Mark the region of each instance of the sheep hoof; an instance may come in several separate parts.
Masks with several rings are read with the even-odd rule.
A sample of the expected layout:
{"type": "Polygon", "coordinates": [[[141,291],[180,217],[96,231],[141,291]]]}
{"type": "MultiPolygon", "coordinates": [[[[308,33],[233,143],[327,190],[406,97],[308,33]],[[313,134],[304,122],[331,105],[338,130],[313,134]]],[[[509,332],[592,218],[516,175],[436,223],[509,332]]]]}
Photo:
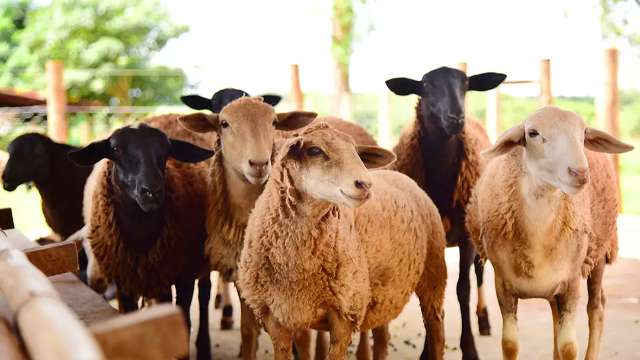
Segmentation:
{"type": "Polygon", "coordinates": [[[485,336],[490,336],[491,334],[491,328],[487,309],[485,306],[485,308],[477,312],[479,331],[480,335],[485,336]]]}
{"type": "Polygon", "coordinates": [[[225,305],[223,308],[221,322],[220,321],[220,326],[221,330],[229,330],[233,328],[234,321],[233,318],[233,307],[230,305],[225,305]]]}

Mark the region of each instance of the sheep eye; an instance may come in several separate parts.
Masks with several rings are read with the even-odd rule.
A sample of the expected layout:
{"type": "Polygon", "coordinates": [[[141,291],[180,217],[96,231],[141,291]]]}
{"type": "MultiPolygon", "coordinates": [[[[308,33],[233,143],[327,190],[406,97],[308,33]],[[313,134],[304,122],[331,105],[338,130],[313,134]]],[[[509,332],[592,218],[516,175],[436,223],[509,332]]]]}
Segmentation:
{"type": "Polygon", "coordinates": [[[229,126],[228,122],[224,120],[222,120],[220,124],[222,128],[228,128],[229,126]]]}
{"type": "Polygon", "coordinates": [[[277,123],[277,121],[275,118],[272,123],[273,126],[275,127],[277,123]]]}
{"type": "Polygon", "coordinates": [[[319,147],[313,146],[314,147],[309,147],[306,151],[307,155],[314,157],[317,156],[323,155],[324,153],[319,147]]]}
{"type": "Polygon", "coordinates": [[[530,138],[534,138],[538,136],[540,134],[537,131],[532,129],[528,131],[528,135],[530,138]]]}
{"type": "Polygon", "coordinates": [[[117,145],[113,145],[111,149],[112,149],[113,152],[119,152],[120,150],[120,149],[117,145]]]}

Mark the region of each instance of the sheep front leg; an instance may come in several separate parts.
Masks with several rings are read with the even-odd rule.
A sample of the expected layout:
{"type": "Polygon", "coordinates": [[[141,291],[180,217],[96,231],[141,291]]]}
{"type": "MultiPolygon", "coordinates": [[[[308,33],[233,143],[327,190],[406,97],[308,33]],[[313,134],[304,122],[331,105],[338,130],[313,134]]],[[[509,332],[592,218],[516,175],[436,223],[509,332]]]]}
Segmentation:
{"type": "Polygon", "coordinates": [[[265,328],[272,340],[274,351],[274,360],[290,360],[293,355],[292,349],[293,335],[293,331],[284,327],[269,313],[264,319],[265,328]]]}
{"type": "Polygon", "coordinates": [[[477,305],[476,312],[478,320],[479,333],[483,336],[491,336],[491,328],[488,314],[485,291],[484,280],[484,264],[477,254],[474,259],[474,268],[476,277],[477,291],[477,305]]]}
{"type": "MultiPolygon", "coordinates": [[[[190,340],[191,330],[190,308],[193,296],[194,288],[194,280],[188,280],[184,281],[181,281],[175,284],[176,290],[176,303],[180,308],[183,314],[186,323],[187,333],[190,340]]],[[[189,359],[188,355],[183,359],[189,359]]]]}
{"type": "Polygon", "coordinates": [[[361,331],[360,333],[359,340],[356,352],[356,360],[371,360],[371,350],[368,337],[368,331],[361,331]]]}
{"type": "Polygon", "coordinates": [[[209,303],[211,295],[211,289],[212,285],[209,272],[198,280],[198,292],[199,318],[199,325],[198,334],[196,339],[197,359],[202,360],[206,360],[211,359],[211,343],[209,329],[209,303]]]}
{"type": "Polygon", "coordinates": [[[563,293],[555,296],[555,301],[558,310],[557,323],[557,336],[556,340],[558,352],[561,360],[572,360],[577,358],[577,341],[575,331],[575,312],[579,295],[580,279],[575,279],[567,282],[567,287],[563,293]]]}
{"type": "Polygon", "coordinates": [[[341,360],[346,358],[347,349],[351,341],[351,334],[353,330],[353,325],[347,320],[343,318],[334,310],[329,310],[327,314],[330,332],[330,345],[328,357],[329,360],[341,360]]]}
{"type": "Polygon", "coordinates": [[[123,313],[127,313],[138,310],[137,298],[132,295],[125,292],[120,284],[117,283],[117,296],[119,312],[123,313]]]}
{"type": "Polygon", "coordinates": [[[508,360],[512,360],[517,359],[518,353],[518,338],[517,315],[517,310],[518,298],[508,290],[498,274],[496,274],[495,279],[496,294],[497,296],[503,320],[502,337],[502,347],[503,359],[508,360]]]}
{"type": "Polygon", "coordinates": [[[239,294],[241,306],[241,355],[244,360],[255,360],[257,351],[258,343],[257,341],[259,333],[259,327],[252,309],[248,306],[243,298],[239,294]]]}
{"type": "MultiPolygon", "coordinates": [[[[390,334],[388,329],[388,325],[383,325],[372,330],[373,338],[373,360],[383,360],[387,359],[388,355],[388,345],[390,338],[390,334]]],[[[366,332],[364,332],[365,338],[366,340],[366,332]]]]}
{"type": "Polygon", "coordinates": [[[601,261],[591,272],[587,281],[589,298],[587,308],[589,320],[589,336],[587,352],[585,359],[588,360],[594,360],[598,358],[600,344],[604,321],[604,316],[605,296],[602,287],[602,280],[605,266],[605,262],[601,261]]]}
{"type": "Polygon", "coordinates": [[[294,335],[294,344],[298,355],[297,359],[302,360],[312,360],[311,353],[311,329],[303,329],[295,332],[294,335]]]}

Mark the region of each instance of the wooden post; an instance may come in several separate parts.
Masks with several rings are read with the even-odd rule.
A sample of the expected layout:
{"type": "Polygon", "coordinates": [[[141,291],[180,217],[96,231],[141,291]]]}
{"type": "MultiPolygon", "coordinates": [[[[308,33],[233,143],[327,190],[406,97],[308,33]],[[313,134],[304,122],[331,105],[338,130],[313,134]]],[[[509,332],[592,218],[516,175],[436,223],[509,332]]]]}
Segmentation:
{"type": "MultiPolygon", "coordinates": [[[[390,111],[390,92],[386,86],[380,87],[379,100],[378,125],[378,138],[377,140],[381,147],[390,148],[391,144],[391,132],[389,115],[390,111]]],[[[379,83],[384,84],[383,81],[379,83]]]]}
{"type": "Polygon", "coordinates": [[[64,85],[63,72],[63,62],[55,60],[51,60],[46,63],[47,98],[47,113],[48,131],[49,135],[55,142],[67,142],[67,132],[66,105],[67,105],[64,85]]]}
{"type": "Polygon", "coordinates": [[[500,133],[500,91],[498,86],[496,88],[487,92],[486,120],[486,124],[487,132],[491,142],[495,142],[498,137],[500,133]]]}
{"type": "Polygon", "coordinates": [[[540,102],[541,106],[551,105],[553,103],[553,99],[551,89],[551,68],[549,59],[542,59],[540,65],[540,76],[539,80],[540,88],[540,102]]]}
{"type": "MultiPolygon", "coordinates": [[[[604,90],[602,104],[603,108],[601,113],[603,117],[605,128],[609,133],[615,137],[619,137],[618,113],[619,111],[618,78],[618,50],[614,48],[605,49],[604,56],[604,63],[605,67],[604,76],[604,90]]],[[[620,181],[620,172],[619,159],[618,155],[612,155],[612,158],[617,179],[617,190],[620,201],[620,212],[622,209],[622,201],[620,181]]]]}
{"type": "MultiPolygon", "coordinates": [[[[466,74],[467,72],[467,63],[465,62],[460,62],[457,67],[458,69],[466,74]]],[[[464,106],[465,112],[465,116],[468,117],[470,113],[468,103],[468,99],[466,98],[466,94],[465,92],[464,106]]]]}
{"type": "Polygon", "coordinates": [[[292,64],[290,68],[291,78],[291,95],[294,105],[294,110],[303,110],[304,104],[304,99],[301,87],[299,71],[299,67],[298,64],[292,64]]]}

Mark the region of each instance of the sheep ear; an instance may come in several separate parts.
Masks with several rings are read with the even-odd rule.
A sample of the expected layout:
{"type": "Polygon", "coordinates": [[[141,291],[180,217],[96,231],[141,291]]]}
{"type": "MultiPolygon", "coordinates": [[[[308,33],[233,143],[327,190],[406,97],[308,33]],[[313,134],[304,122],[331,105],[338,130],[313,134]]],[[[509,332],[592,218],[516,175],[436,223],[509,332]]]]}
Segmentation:
{"type": "Polygon", "coordinates": [[[187,95],[180,98],[183,103],[189,107],[196,110],[201,110],[210,109],[212,104],[211,100],[198,95],[187,95]]]}
{"type": "Polygon", "coordinates": [[[286,140],[281,150],[287,154],[285,155],[298,159],[301,157],[304,142],[302,136],[299,136],[286,140]]]}
{"type": "Polygon", "coordinates": [[[584,144],[587,149],[598,152],[609,153],[622,153],[630,151],[634,149],[634,147],[619,140],[607,133],[593,128],[588,127],[585,131],[585,137],[584,144]]]}
{"type": "Polygon", "coordinates": [[[191,113],[193,114],[184,115],[178,116],[178,120],[182,126],[191,131],[200,133],[204,133],[218,130],[219,118],[218,114],[191,113]]]}
{"type": "Polygon", "coordinates": [[[282,97],[278,95],[272,94],[264,94],[259,97],[262,97],[264,102],[272,106],[276,106],[282,99],[282,97]]]}
{"type": "Polygon", "coordinates": [[[384,81],[390,91],[397,95],[404,96],[412,94],[422,96],[423,88],[422,82],[415,80],[403,77],[394,78],[384,81]]]}
{"type": "Polygon", "coordinates": [[[505,74],[492,72],[483,73],[474,75],[468,78],[468,86],[467,90],[481,91],[485,91],[496,88],[499,85],[505,80],[507,76],[505,74]]]}
{"type": "Polygon", "coordinates": [[[482,152],[482,156],[488,159],[491,159],[500,155],[504,154],[508,152],[512,149],[517,146],[524,146],[525,142],[525,136],[524,125],[520,124],[511,128],[504,132],[492,147],[482,152]]]}
{"type": "Polygon", "coordinates": [[[74,150],[67,153],[68,158],[74,163],[79,166],[92,166],[99,161],[106,158],[110,158],[111,152],[111,148],[109,138],[103,140],[94,142],[80,149],[74,150]]]}
{"type": "Polygon", "coordinates": [[[275,125],[277,130],[290,131],[302,128],[310,123],[317,117],[317,113],[313,112],[299,111],[291,111],[293,112],[277,113],[277,121],[275,125]]]}
{"type": "Polygon", "coordinates": [[[358,145],[356,149],[359,156],[363,162],[366,168],[370,169],[374,169],[384,167],[389,165],[396,160],[396,155],[392,152],[388,150],[376,146],[372,146],[358,145]]]}
{"type": "Polygon", "coordinates": [[[183,162],[192,163],[196,163],[207,159],[214,155],[214,151],[208,150],[197,146],[188,142],[183,141],[171,138],[173,139],[170,139],[171,147],[169,155],[173,158],[179,161],[183,162]]]}

